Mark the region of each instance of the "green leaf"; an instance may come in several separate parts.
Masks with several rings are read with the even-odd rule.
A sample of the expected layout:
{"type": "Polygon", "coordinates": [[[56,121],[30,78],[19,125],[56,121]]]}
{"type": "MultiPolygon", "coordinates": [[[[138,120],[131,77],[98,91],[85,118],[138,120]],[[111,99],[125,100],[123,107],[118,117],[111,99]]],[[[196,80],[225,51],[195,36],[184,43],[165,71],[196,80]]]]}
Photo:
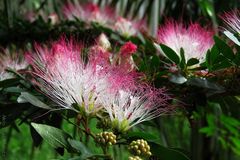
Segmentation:
{"type": "Polygon", "coordinates": [[[68,141],[72,148],[76,150],[77,152],[81,153],[81,158],[84,159],[88,158],[89,157],[93,156],[93,152],[92,154],[91,152],[82,142],[72,139],[68,139],[68,141]]]}
{"type": "Polygon", "coordinates": [[[240,46],[240,43],[237,37],[232,33],[226,30],[226,31],[223,32],[226,36],[236,44],[239,46],[240,46]]]}
{"type": "MultiPolygon", "coordinates": [[[[212,69],[213,70],[218,70],[227,68],[232,66],[233,65],[229,62],[230,61],[226,59],[221,61],[220,61],[217,63],[213,64],[212,69]]],[[[221,58],[222,57],[218,57],[217,59],[221,58]]]]}
{"type": "Polygon", "coordinates": [[[195,65],[199,63],[199,60],[195,58],[192,58],[188,60],[187,65],[187,66],[191,66],[195,65]]]}
{"type": "Polygon", "coordinates": [[[186,61],[183,48],[181,48],[180,51],[181,60],[180,64],[180,68],[183,69],[185,68],[186,62],[186,61]]]}
{"type": "Polygon", "coordinates": [[[208,136],[210,136],[214,135],[215,131],[214,128],[208,127],[203,127],[205,128],[201,128],[199,131],[200,133],[204,133],[208,136]]]}
{"type": "Polygon", "coordinates": [[[190,158],[186,155],[180,151],[175,149],[167,148],[155,142],[148,142],[151,148],[151,151],[153,155],[160,159],[167,160],[190,160],[190,158]]]}
{"type": "Polygon", "coordinates": [[[19,79],[15,78],[11,78],[13,79],[8,79],[0,81],[0,88],[5,88],[17,85],[19,83],[19,79]]]}
{"type": "Polygon", "coordinates": [[[230,138],[235,146],[240,149],[240,139],[239,139],[235,137],[232,137],[230,138]]]}
{"type": "Polygon", "coordinates": [[[44,140],[49,143],[52,147],[57,148],[62,147],[66,149],[70,150],[72,149],[70,143],[69,145],[68,139],[72,137],[71,136],[65,132],[57,128],[50,126],[42,124],[32,123],[31,124],[35,130],[39,133],[44,140]]]}
{"type": "Polygon", "coordinates": [[[186,82],[187,80],[185,77],[180,74],[173,74],[175,75],[170,75],[169,78],[170,81],[177,84],[182,84],[186,82]]]}
{"type": "Polygon", "coordinates": [[[150,57],[150,65],[152,69],[159,69],[160,61],[159,57],[156,55],[154,55],[150,57]]]}
{"type": "Polygon", "coordinates": [[[20,93],[26,91],[24,89],[17,87],[9,87],[4,89],[5,92],[14,93],[20,93]]]}
{"type": "Polygon", "coordinates": [[[215,45],[211,48],[211,52],[210,57],[211,63],[214,63],[216,59],[220,54],[218,49],[216,45],[215,45]]]}
{"type": "Polygon", "coordinates": [[[220,115],[222,116],[220,117],[222,122],[228,125],[229,125],[236,127],[240,127],[240,121],[232,117],[224,115],[220,115]]]}
{"type": "Polygon", "coordinates": [[[18,100],[17,98],[18,103],[24,103],[28,102],[37,107],[43,108],[46,109],[51,109],[50,107],[41,101],[35,96],[27,92],[21,92],[21,94],[18,98],[18,100]]]}
{"type": "Polygon", "coordinates": [[[220,92],[224,92],[224,88],[221,86],[207,80],[208,79],[194,78],[190,78],[192,79],[188,79],[187,84],[190,85],[191,85],[204,88],[209,89],[215,90],[220,92]]]}
{"type": "Polygon", "coordinates": [[[216,45],[215,45],[211,48],[212,49],[207,51],[206,60],[206,64],[209,70],[211,71],[212,70],[212,66],[214,65],[217,58],[220,54],[220,53],[216,45]]]}
{"type": "Polygon", "coordinates": [[[235,57],[233,52],[231,48],[222,40],[219,38],[215,36],[214,35],[214,40],[217,47],[224,57],[230,60],[234,60],[235,57]]]}
{"type": "Polygon", "coordinates": [[[179,57],[176,52],[167,46],[163,44],[160,44],[160,46],[162,50],[169,60],[173,61],[175,64],[179,64],[180,62],[180,61],[179,57]]]}

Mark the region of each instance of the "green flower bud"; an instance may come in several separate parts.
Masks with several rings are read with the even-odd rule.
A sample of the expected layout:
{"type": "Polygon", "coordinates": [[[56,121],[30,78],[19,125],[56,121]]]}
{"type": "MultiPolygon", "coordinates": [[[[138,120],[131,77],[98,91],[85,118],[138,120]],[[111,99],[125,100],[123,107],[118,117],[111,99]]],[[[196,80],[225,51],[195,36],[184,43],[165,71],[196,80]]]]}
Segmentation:
{"type": "Polygon", "coordinates": [[[116,135],[111,132],[100,132],[102,133],[98,133],[95,138],[95,142],[101,145],[106,146],[110,146],[116,144],[116,135]]]}
{"type": "Polygon", "coordinates": [[[152,155],[150,151],[150,147],[147,142],[148,141],[146,141],[142,139],[138,139],[140,140],[133,141],[129,144],[128,148],[130,152],[134,155],[139,156],[143,156],[148,157],[152,155]]]}

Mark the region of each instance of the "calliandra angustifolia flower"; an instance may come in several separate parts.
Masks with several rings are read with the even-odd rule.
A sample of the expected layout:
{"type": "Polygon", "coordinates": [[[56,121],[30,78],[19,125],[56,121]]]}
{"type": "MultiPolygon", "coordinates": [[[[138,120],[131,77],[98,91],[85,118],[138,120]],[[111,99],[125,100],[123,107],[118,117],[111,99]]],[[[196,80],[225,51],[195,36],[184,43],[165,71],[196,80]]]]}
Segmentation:
{"type": "Polygon", "coordinates": [[[42,92],[50,98],[58,105],[64,108],[73,110],[81,113],[84,115],[93,115],[102,108],[101,101],[100,103],[99,97],[106,92],[107,88],[109,87],[109,83],[107,73],[108,73],[103,66],[98,66],[96,62],[92,62],[96,60],[96,59],[85,62],[82,57],[82,48],[73,43],[72,39],[71,41],[66,42],[63,37],[62,39],[54,43],[52,43],[50,48],[42,47],[44,46],[35,45],[36,54],[28,54],[28,59],[31,64],[33,68],[33,75],[36,81],[36,85],[38,85],[42,92]]]}
{"type": "Polygon", "coordinates": [[[112,128],[118,132],[124,132],[136,125],[144,121],[150,120],[167,113],[172,109],[169,107],[168,102],[171,98],[166,93],[164,89],[156,89],[151,87],[147,85],[140,85],[125,87],[130,89],[119,89],[115,91],[111,92],[103,98],[103,105],[109,115],[112,122],[112,128]]]}
{"type": "Polygon", "coordinates": [[[127,71],[132,71],[135,67],[136,66],[133,60],[132,55],[133,54],[137,51],[137,46],[131,42],[129,41],[130,42],[126,42],[122,47],[121,45],[120,51],[117,58],[117,62],[119,66],[123,68],[127,71]]]}
{"type": "Polygon", "coordinates": [[[81,20],[89,24],[92,22],[95,22],[100,24],[104,26],[108,26],[112,24],[114,21],[115,14],[113,10],[110,7],[106,6],[101,8],[96,4],[92,3],[80,4],[78,1],[76,4],[68,2],[63,8],[63,11],[66,18],[70,20],[74,20],[76,18],[81,20]]]}
{"type": "Polygon", "coordinates": [[[190,24],[188,27],[185,26],[181,23],[177,23],[173,21],[168,21],[167,23],[159,28],[157,36],[158,42],[166,45],[175,51],[178,55],[180,58],[180,49],[183,48],[186,61],[187,61],[192,58],[194,58],[198,59],[201,63],[205,61],[205,55],[208,49],[212,48],[214,41],[213,43],[212,35],[213,37],[213,32],[206,30],[203,28],[197,23],[190,24]]]}
{"type": "Polygon", "coordinates": [[[121,34],[122,36],[126,37],[135,36],[139,31],[140,33],[140,30],[144,28],[144,26],[143,28],[144,24],[143,21],[131,20],[126,18],[120,17],[119,17],[116,22],[114,26],[114,30],[121,34]]]}
{"type": "Polygon", "coordinates": [[[0,54],[0,81],[12,78],[14,78],[14,77],[13,73],[8,72],[5,70],[9,68],[16,71],[26,69],[28,65],[29,64],[25,61],[24,56],[22,56],[19,54],[14,52],[10,52],[7,48],[3,53],[0,54]]]}
{"type": "Polygon", "coordinates": [[[239,46],[240,46],[240,42],[238,38],[234,35],[240,36],[240,11],[230,11],[232,12],[227,12],[222,16],[221,17],[221,18],[223,21],[228,27],[228,29],[225,28],[224,30],[224,34],[235,43],[239,46]]]}

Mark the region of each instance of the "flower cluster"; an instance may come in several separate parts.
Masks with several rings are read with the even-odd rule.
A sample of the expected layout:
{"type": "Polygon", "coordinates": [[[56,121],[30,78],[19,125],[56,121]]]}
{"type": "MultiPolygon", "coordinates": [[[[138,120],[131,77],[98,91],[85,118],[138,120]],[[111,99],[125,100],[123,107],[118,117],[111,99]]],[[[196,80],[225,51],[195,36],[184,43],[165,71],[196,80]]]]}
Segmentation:
{"type": "MultiPolygon", "coordinates": [[[[94,52],[90,49],[88,58],[83,56],[83,47],[76,44],[71,40],[67,41],[63,38],[56,42],[52,43],[50,47],[35,45],[36,54],[27,54],[27,58],[33,68],[33,75],[35,78],[35,84],[38,85],[42,92],[54,101],[58,105],[64,108],[73,110],[87,116],[95,115],[100,109],[107,113],[108,113],[113,126],[119,131],[125,131],[131,127],[141,122],[155,118],[169,111],[168,102],[170,98],[163,89],[155,89],[147,85],[137,82],[138,75],[134,73],[134,71],[129,72],[120,66],[111,63],[105,59],[97,57],[102,54],[105,50],[94,50],[94,52]]],[[[124,54],[128,54],[133,53],[136,49],[133,45],[128,43],[127,45],[130,45],[130,49],[125,49],[130,53],[121,53],[124,54]]],[[[126,52],[123,48],[120,52],[126,52]]]]}
{"type": "Polygon", "coordinates": [[[0,81],[2,80],[9,79],[14,77],[13,74],[10,73],[5,70],[9,68],[17,71],[19,70],[26,69],[28,65],[28,64],[25,60],[23,56],[21,56],[16,53],[10,53],[10,51],[9,50],[5,50],[4,53],[0,54],[0,81]]]}
{"type": "Polygon", "coordinates": [[[147,142],[148,141],[146,141],[142,139],[137,139],[139,140],[133,141],[130,143],[128,148],[131,153],[136,156],[146,156],[148,157],[152,155],[152,153],[150,151],[150,147],[147,142]]]}
{"type": "Polygon", "coordinates": [[[180,24],[177,23],[173,21],[168,21],[167,23],[159,28],[157,38],[159,43],[165,44],[175,51],[179,56],[180,58],[180,51],[181,47],[184,51],[186,61],[187,60],[194,58],[198,59],[201,63],[205,61],[205,55],[208,49],[212,48],[214,41],[213,43],[212,35],[213,37],[213,32],[206,30],[199,25],[198,23],[194,23],[190,25],[187,27],[180,23],[180,24]]]}
{"type": "Polygon", "coordinates": [[[115,135],[111,132],[100,132],[102,133],[98,133],[96,136],[95,140],[98,144],[111,146],[112,145],[116,144],[116,135],[115,135]]]}
{"type": "Polygon", "coordinates": [[[108,27],[117,32],[125,37],[127,37],[135,35],[142,29],[144,29],[144,21],[131,20],[131,19],[120,17],[122,16],[116,16],[114,9],[111,8],[107,6],[102,8],[97,5],[93,3],[81,4],[79,2],[75,4],[73,3],[67,3],[63,8],[64,14],[67,20],[73,20],[76,18],[87,23],[87,24],[91,24],[91,22],[94,22],[106,27],[108,27]]]}

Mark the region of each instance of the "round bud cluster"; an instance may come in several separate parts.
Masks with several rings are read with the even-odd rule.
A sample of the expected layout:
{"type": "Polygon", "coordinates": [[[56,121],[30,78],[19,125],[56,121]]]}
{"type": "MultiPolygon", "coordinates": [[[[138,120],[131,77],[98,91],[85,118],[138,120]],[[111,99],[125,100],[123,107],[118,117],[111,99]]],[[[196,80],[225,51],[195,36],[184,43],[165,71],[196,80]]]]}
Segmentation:
{"type": "Polygon", "coordinates": [[[143,160],[138,156],[130,156],[128,160],[143,160]]]}
{"type": "Polygon", "coordinates": [[[110,145],[108,146],[116,144],[116,135],[111,132],[102,132],[97,134],[95,139],[96,143],[103,145],[110,145]]]}
{"type": "Polygon", "coordinates": [[[152,155],[150,151],[150,147],[147,142],[148,141],[146,141],[142,139],[138,139],[140,140],[132,141],[130,144],[128,148],[130,152],[134,155],[143,156],[150,156],[152,155]]]}
{"type": "Polygon", "coordinates": [[[111,120],[108,118],[102,118],[99,122],[98,120],[96,127],[99,129],[110,129],[111,127],[111,120]]]}

